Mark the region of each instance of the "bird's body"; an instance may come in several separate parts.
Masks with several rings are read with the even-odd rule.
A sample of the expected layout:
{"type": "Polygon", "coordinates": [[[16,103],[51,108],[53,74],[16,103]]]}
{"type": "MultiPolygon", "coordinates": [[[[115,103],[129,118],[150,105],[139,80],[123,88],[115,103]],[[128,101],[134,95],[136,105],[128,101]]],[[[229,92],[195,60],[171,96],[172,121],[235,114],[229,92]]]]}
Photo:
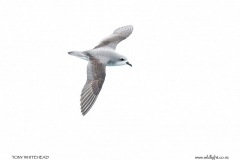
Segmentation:
{"type": "Polygon", "coordinates": [[[114,66],[121,65],[121,63],[113,63],[117,61],[119,57],[126,59],[126,57],[122,55],[121,55],[113,50],[114,49],[109,48],[105,47],[107,48],[99,48],[85,51],[81,52],[76,51],[72,52],[69,52],[69,54],[76,56],[77,56],[82,59],[89,61],[91,61],[91,58],[94,58],[99,60],[99,61],[107,66],[114,66]],[[74,55],[75,54],[77,55],[74,55]]]}
{"type": "Polygon", "coordinates": [[[112,34],[101,41],[99,45],[98,45],[93,49],[85,51],[79,52],[81,51],[77,51],[67,52],[71,55],[76,56],[82,59],[89,61],[88,63],[87,70],[87,80],[85,85],[82,90],[81,97],[81,111],[84,116],[91,108],[96,100],[104,82],[106,73],[105,72],[105,67],[108,66],[115,66],[124,65],[126,64],[132,66],[129,62],[128,62],[126,57],[120,54],[115,51],[117,44],[128,37],[132,32],[134,28],[130,25],[128,26],[121,27],[115,30],[112,34]]]}

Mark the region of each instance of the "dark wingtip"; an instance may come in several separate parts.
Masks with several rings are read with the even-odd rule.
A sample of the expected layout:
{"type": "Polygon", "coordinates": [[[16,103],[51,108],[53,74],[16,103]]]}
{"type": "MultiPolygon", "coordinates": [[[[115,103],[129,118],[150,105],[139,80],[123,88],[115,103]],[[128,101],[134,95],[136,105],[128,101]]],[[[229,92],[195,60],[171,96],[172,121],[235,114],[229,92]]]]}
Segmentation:
{"type": "Polygon", "coordinates": [[[86,111],[85,113],[81,108],[81,112],[84,117],[86,115],[86,111]]]}

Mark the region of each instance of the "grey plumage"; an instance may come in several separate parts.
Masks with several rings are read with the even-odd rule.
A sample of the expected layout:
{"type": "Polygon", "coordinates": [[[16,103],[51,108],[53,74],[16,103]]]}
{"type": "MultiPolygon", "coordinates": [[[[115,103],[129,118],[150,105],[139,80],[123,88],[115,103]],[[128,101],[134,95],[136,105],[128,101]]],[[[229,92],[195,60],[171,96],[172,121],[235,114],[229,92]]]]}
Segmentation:
{"type": "Polygon", "coordinates": [[[105,79],[105,68],[106,66],[101,63],[98,62],[98,60],[93,60],[89,62],[87,68],[87,80],[85,85],[82,90],[81,97],[81,110],[83,115],[85,115],[91,108],[97,98],[98,95],[101,89],[105,79]]]}
{"type": "Polygon", "coordinates": [[[71,55],[76,56],[82,59],[89,61],[88,63],[87,70],[87,80],[82,90],[81,97],[81,111],[83,115],[87,114],[95,102],[100,92],[104,82],[106,73],[105,74],[105,70],[106,66],[113,66],[124,65],[126,64],[132,66],[127,60],[126,56],[121,55],[115,51],[117,44],[128,37],[132,32],[134,27],[130,25],[128,26],[121,27],[117,29],[109,36],[105,38],[93,49],[85,51],[79,52],[81,51],[77,51],[67,52],[71,55]]]}
{"type": "Polygon", "coordinates": [[[133,26],[130,25],[128,26],[121,27],[117,29],[109,36],[103,39],[95,48],[105,47],[109,47],[115,50],[118,43],[125,39],[129,36],[130,36],[133,30],[133,26]]]}

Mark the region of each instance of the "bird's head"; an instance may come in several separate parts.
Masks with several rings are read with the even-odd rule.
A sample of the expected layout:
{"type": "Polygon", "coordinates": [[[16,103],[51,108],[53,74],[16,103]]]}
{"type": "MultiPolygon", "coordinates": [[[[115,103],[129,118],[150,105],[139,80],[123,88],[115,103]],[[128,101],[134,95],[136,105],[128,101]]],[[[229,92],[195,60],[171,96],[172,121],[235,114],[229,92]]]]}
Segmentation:
{"type": "Polygon", "coordinates": [[[125,56],[121,55],[117,55],[109,61],[108,65],[113,66],[128,65],[132,67],[132,63],[131,65],[128,60],[125,56]]]}

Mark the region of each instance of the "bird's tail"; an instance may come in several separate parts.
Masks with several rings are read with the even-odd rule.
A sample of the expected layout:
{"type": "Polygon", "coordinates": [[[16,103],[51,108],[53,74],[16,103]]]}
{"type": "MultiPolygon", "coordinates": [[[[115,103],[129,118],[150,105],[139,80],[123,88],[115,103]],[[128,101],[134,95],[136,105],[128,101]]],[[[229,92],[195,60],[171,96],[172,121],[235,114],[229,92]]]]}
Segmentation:
{"type": "Polygon", "coordinates": [[[85,60],[89,60],[89,57],[86,52],[82,51],[72,51],[67,53],[70,55],[75,56],[85,60]]]}

